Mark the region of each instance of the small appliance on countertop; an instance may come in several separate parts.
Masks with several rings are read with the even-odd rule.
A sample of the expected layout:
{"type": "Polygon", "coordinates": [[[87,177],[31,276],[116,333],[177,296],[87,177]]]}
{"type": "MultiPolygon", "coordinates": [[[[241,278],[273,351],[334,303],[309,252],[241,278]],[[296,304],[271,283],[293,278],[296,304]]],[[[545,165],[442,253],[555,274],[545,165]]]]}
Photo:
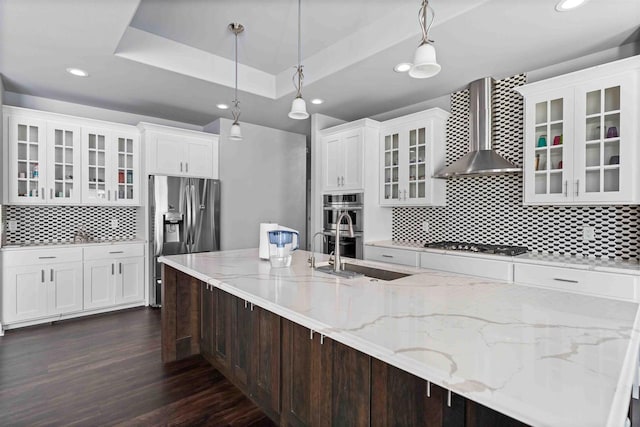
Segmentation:
{"type": "Polygon", "coordinates": [[[270,260],[270,245],[269,232],[278,230],[281,231],[287,231],[292,232],[299,236],[298,230],[282,226],[276,223],[260,223],[259,228],[259,259],[270,260]]]}
{"type": "Polygon", "coordinates": [[[464,251],[480,253],[493,254],[508,256],[515,256],[527,253],[528,248],[523,246],[493,245],[464,242],[440,241],[441,242],[425,243],[424,248],[438,249],[454,251],[464,251]]]}

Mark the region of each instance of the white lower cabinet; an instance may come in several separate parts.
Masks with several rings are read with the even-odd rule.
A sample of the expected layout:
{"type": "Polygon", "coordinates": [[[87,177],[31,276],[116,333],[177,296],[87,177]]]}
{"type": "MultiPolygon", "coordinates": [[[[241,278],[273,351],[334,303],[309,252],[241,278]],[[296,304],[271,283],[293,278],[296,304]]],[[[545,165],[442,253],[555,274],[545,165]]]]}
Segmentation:
{"type": "Polygon", "coordinates": [[[2,264],[2,309],[1,318],[2,328],[20,326],[54,320],[63,316],[78,316],[86,312],[105,311],[119,306],[144,303],[144,244],[119,244],[105,246],[73,247],[41,249],[7,250],[0,253],[2,264]]]}
{"type": "Polygon", "coordinates": [[[554,267],[546,265],[536,265],[520,263],[515,263],[514,270],[514,283],[523,284],[548,288],[571,292],[628,300],[638,300],[638,289],[638,276],[560,267],[554,267]]]}
{"type": "Polygon", "coordinates": [[[43,318],[50,316],[82,311],[83,307],[82,294],[82,248],[75,248],[71,250],[33,250],[23,254],[18,251],[4,253],[2,259],[2,323],[6,324],[43,318]]]}
{"type": "Polygon", "coordinates": [[[420,254],[420,267],[425,268],[450,272],[469,275],[492,279],[507,281],[511,282],[513,278],[513,263],[509,261],[496,260],[484,258],[476,258],[468,256],[462,256],[426,252],[420,254]]]}
{"type": "Polygon", "coordinates": [[[365,245],[364,250],[364,259],[366,260],[377,261],[410,266],[415,267],[419,266],[419,254],[417,251],[409,249],[405,250],[401,249],[390,248],[365,245]]]}

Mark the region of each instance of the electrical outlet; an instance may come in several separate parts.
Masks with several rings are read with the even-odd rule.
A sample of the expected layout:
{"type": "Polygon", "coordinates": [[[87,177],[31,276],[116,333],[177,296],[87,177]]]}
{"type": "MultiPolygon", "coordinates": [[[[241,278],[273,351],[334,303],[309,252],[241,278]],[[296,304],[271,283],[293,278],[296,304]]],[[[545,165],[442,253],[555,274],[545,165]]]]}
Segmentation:
{"type": "Polygon", "coordinates": [[[9,232],[13,232],[17,231],[18,227],[17,220],[8,220],[7,223],[7,229],[9,232]]]}
{"type": "Polygon", "coordinates": [[[429,231],[429,223],[428,221],[424,221],[422,224],[422,231],[426,233],[430,232],[429,231]]]}
{"type": "Polygon", "coordinates": [[[111,221],[111,228],[113,229],[117,229],[119,225],[119,222],[117,218],[112,218],[111,221]]]}
{"type": "Polygon", "coordinates": [[[586,226],[582,228],[582,241],[584,242],[595,241],[595,228],[591,226],[586,226]]]}

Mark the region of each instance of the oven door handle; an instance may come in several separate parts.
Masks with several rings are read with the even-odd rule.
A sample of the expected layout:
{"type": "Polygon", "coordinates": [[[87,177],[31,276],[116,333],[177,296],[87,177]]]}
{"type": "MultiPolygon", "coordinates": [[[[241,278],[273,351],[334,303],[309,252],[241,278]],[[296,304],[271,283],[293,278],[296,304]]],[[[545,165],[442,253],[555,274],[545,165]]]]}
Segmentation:
{"type": "Polygon", "coordinates": [[[324,206],[323,210],[328,211],[352,211],[361,210],[364,208],[361,206],[324,206]]]}

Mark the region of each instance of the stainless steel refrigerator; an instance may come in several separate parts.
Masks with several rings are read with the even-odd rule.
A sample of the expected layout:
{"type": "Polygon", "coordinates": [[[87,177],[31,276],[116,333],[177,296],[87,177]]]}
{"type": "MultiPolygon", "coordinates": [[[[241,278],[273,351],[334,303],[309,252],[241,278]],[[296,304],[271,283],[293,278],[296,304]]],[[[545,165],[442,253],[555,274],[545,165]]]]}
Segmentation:
{"type": "Polygon", "coordinates": [[[157,307],[161,306],[161,265],[158,261],[158,256],[214,251],[219,250],[220,234],[219,226],[220,220],[220,180],[162,176],[149,176],[149,237],[151,235],[149,253],[154,257],[151,263],[151,270],[152,286],[150,302],[152,306],[157,307]]]}

